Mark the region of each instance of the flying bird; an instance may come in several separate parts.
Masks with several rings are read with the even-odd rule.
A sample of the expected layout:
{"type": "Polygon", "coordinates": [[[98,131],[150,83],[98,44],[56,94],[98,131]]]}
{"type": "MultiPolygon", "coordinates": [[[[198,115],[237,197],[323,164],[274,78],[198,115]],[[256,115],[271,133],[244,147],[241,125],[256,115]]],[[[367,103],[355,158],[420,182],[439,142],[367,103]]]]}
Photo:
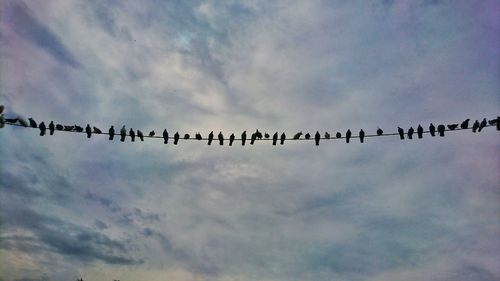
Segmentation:
{"type": "MultiPolygon", "coordinates": [[[[100,129],[94,126],[93,129],[93,133],[97,134],[101,134],[102,132],[100,129]]],[[[56,127],[57,129],[57,124],[56,127]]]]}
{"type": "Polygon", "coordinates": [[[346,133],[346,143],[350,143],[349,142],[352,134],[349,128],[346,133]]]}
{"type": "Polygon", "coordinates": [[[476,132],[480,125],[478,120],[476,120],[473,124],[472,128],[472,132],[475,133],[476,133],[476,132]]]}
{"type": "Polygon", "coordinates": [[[421,139],[423,136],[423,131],[424,131],[422,126],[419,124],[417,128],[417,134],[419,139],[421,139]]]}
{"type": "Polygon", "coordinates": [[[454,130],[460,125],[458,124],[448,124],[447,127],[449,130],[454,130]]]}
{"type": "Polygon", "coordinates": [[[91,138],[92,132],[92,130],[89,124],[87,124],[86,128],[85,126],[85,131],[87,135],[87,138],[91,138]]]}
{"type": "Polygon", "coordinates": [[[184,138],[185,140],[190,139],[190,136],[187,132],[184,136],[184,138]]]}
{"type": "Polygon", "coordinates": [[[432,137],[436,136],[435,135],[436,130],[435,126],[431,123],[430,122],[429,131],[432,137]]]}
{"type": "Polygon", "coordinates": [[[342,134],[340,132],[336,132],[336,138],[338,139],[342,137],[342,134]]]}
{"type": "Polygon", "coordinates": [[[283,132],[280,137],[280,145],[283,145],[285,141],[286,137],[285,133],[283,132]]]}
{"type": "Polygon", "coordinates": [[[404,130],[400,127],[398,127],[398,133],[400,137],[401,140],[405,139],[404,138],[404,130]]]}
{"type": "Polygon", "coordinates": [[[309,140],[311,137],[312,136],[308,133],[306,133],[304,137],[305,137],[306,140],[309,140]]]}
{"type": "Polygon", "coordinates": [[[126,137],[126,129],[124,124],[120,131],[121,138],[120,139],[121,142],[124,142],[126,137]]]}
{"type": "Polygon", "coordinates": [[[301,131],[297,133],[293,136],[294,141],[295,140],[300,139],[301,135],[302,135],[302,131],[301,131]]]}
{"type": "Polygon", "coordinates": [[[50,135],[53,135],[54,134],[55,126],[52,120],[49,124],[48,128],[49,128],[50,135]]]}
{"type": "Polygon", "coordinates": [[[229,146],[233,146],[232,145],[235,139],[235,136],[233,132],[230,136],[229,141],[229,146]]]}
{"type": "Polygon", "coordinates": [[[328,132],[325,132],[324,137],[326,139],[330,139],[331,136],[330,135],[328,132]]]}
{"type": "Polygon", "coordinates": [[[64,128],[65,127],[61,124],[56,124],[55,128],[56,126],[56,130],[62,131],[64,128]]]}
{"type": "Polygon", "coordinates": [[[480,124],[478,130],[478,132],[481,132],[482,129],[487,126],[487,119],[485,118],[484,117],[480,124]]]}
{"type": "Polygon", "coordinates": [[[224,142],[224,137],[221,131],[218,135],[219,145],[220,145],[222,146],[224,142]]]}
{"type": "Polygon", "coordinates": [[[211,145],[212,142],[214,137],[213,131],[212,130],[208,137],[208,145],[211,145]]]}
{"type": "Polygon", "coordinates": [[[40,136],[44,136],[46,131],[46,126],[44,122],[43,121],[39,124],[38,128],[39,126],[40,132],[40,136]]]}
{"type": "Polygon", "coordinates": [[[37,124],[35,120],[34,119],[30,117],[28,120],[29,120],[30,126],[30,127],[35,128],[37,128],[37,124]]]}
{"type": "Polygon", "coordinates": [[[437,130],[439,134],[440,137],[444,137],[444,133],[446,129],[445,125],[441,124],[439,126],[438,124],[437,130]]]}
{"type": "Polygon", "coordinates": [[[463,129],[468,129],[469,125],[469,123],[470,119],[468,119],[464,120],[460,125],[460,128],[463,129]]]}
{"type": "Polygon", "coordinates": [[[272,145],[275,146],[277,142],[278,138],[278,134],[276,131],[273,135],[272,145]]]}
{"type": "Polygon", "coordinates": [[[178,132],[177,131],[174,135],[174,145],[177,145],[178,143],[178,139],[179,141],[180,136],[178,132]]]}
{"type": "Polygon", "coordinates": [[[363,143],[364,143],[365,132],[361,129],[359,133],[360,142],[363,143]]]}
{"type": "Polygon", "coordinates": [[[132,128],[129,130],[129,134],[131,138],[132,143],[133,142],[135,142],[135,132],[132,128]]]}
{"type": "Polygon", "coordinates": [[[246,145],[245,144],[247,135],[245,130],[244,132],[243,130],[242,136],[241,134],[242,146],[246,145]]]}
{"type": "Polygon", "coordinates": [[[198,140],[202,140],[202,137],[200,133],[199,132],[195,134],[195,139],[198,140]]]}
{"type": "Polygon", "coordinates": [[[153,130],[149,132],[149,137],[154,137],[155,135],[155,131],[153,130]]]}
{"type": "Polygon", "coordinates": [[[109,136],[109,140],[113,140],[115,132],[114,127],[115,126],[111,126],[108,131],[109,136]]]}
{"type": "Polygon", "coordinates": [[[379,128],[378,128],[376,132],[378,136],[381,136],[383,134],[383,130],[379,128]]]}
{"type": "Polygon", "coordinates": [[[315,134],[315,145],[318,146],[319,146],[319,144],[321,136],[319,132],[317,131],[315,134]]]}
{"type": "Polygon", "coordinates": [[[407,133],[408,137],[408,139],[412,139],[413,133],[414,135],[414,131],[413,127],[410,127],[407,133]]]}
{"type": "Polygon", "coordinates": [[[165,128],[162,134],[162,136],[164,140],[164,144],[167,144],[168,143],[169,135],[166,129],[165,128]]]}
{"type": "Polygon", "coordinates": [[[142,141],[144,141],[144,135],[142,131],[141,130],[137,130],[137,137],[142,141]]]}

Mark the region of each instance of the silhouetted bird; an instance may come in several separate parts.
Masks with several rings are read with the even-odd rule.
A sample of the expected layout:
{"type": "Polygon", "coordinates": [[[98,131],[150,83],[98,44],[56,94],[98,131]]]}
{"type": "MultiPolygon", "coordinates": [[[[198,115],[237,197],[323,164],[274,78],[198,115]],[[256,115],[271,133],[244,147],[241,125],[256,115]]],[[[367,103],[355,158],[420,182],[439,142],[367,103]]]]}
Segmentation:
{"type": "Polygon", "coordinates": [[[198,140],[202,140],[202,137],[200,133],[199,132],[195,134],[195,139],[198,140]]]}
{"type": "Polygon", "coordinates": [[[378,136],[381,136],[383,134],[383,130],[379,128],[378,128],[376,132],[378,136]]]}
{"type": "Polygon", "coordinates": [[[40,136],[44,136],[46,131],[46,127],[44,122],[43,121],[39,124],[38,128],[39,126],[40,132],[40,136]]]}
{"type": "Polygon", "coordinates": [[[436,136],[435,135],[436,130],[435,126],[431,123],[430,122],[429,131],[432,137],[436,136]]]}
{"type": "Polygon", "coordinates": [[[220,145],[222,146],[224,142],[224,137],[221,131],[218,135],[219,145],[220,145]]]}
{"type": "Polygon", "coordinates": [[[0,128],[3,128],[5,123],[5,119],[3,114],[0,114],[0,128]]]}
{"type": "Polygon", "coordinates": [[[328,132],[325,132],[324,137],[326,139],[330,139],[331,136],[330,135],[328,132]]]}
{"type": "MultiPolygon", "coordinates": [[[[102,132],[100,129],[94,126],[93,129],[93,133],[97,134],[101,134],[102,132]]],[[[57,129],[57,124],[56,127],[57,129]]]]}
{"type": "Polygon", "coordinates": [[[349,128],[346,133],[346,143],[350,143],[349,142],[352,134],[349,128]]]}
{"type": "Polygon", "coordinates": [[[142,131],[141,130],[137,130],[137,137],[142,141],[144,141],[144,135],[142,131]]]}
{"type": "Polygon", "coordinates": [[[280,145],[283,145],[286,139],[286,136],[284,132],[283,132],[280,137],[280,145]]]}
{"type": "Polygon", "coordinates": [[[18,115],[18,120],[21,126],[25,127],[29,127],[28,121],[23,117],[19,116],[18,115]]]}
{"type": "Polygon", "coordinates": [[[115,132],[114,127],[115,126],[111,126],[108,131],[109,136],[109,140],[113,140],[115,132]]]}
{"type": "Polygon", "coordinates": [[[190,135],[187,133],[185,133],[184,138],[186,140],[190,139],[190,135]]]}
{"type": "Polygon", "coordinates": [[[342,137],[342,134],[340,132],[336,132],[336,138],[338,139],[342,137]]]}
{"type": "Polygon", "coordinates": [[[0,114],[2,114],[4,110],[4,105],[0,105],[0,114]]]}
{"type": "Polygon", "coordinates": [[[178,132],[177,131],[174,135],[174,145],[177,145],[178,143],[178,139],[179,141],[180,136],[178,132]]]}
{"type": "Polygon", "coordinates": [[[400,137],[401,140],[405,139],[404,138],[404,130],[400,127],[398,127],[398,133],[400,137]]]}
{"type": "Polygon", "coordinates": [[[419,139],[421,139],[423,136],[423,131],[424,131],[422,126],[419,124],[417,128],[417,134],[419,139]]]}
{"type": "Polygon", "coordinates": [[[359,133],[360,142],[363,143],[364,143],[365,132],[361,129],[359,133]]]}
{"type": "Polygon", "coordinates": [[[53,135],[54,134],[55,126],[52,120],[49,124],[48,128],[49,128],[50,135],[53,135]]]}
{"type": "Polygon", "coordinates": [[[319,146],[319,144],[321,136],[318,130],[315,134],[315,145],[318,146],[319,146]]]}
{"type": "Polygon", "coordinates": [[[151,137],[155,136],[155,131],[153,130],[149,132],[149,137],[151,137]]]}
{"type": "Polygon", "coordinates": [[[229,141],[229,146],[233,146],[232,145],[235,139],[235,136],[233,132],[230,136],[229,141]]]}
{"type": "Polygon", "coordinates": [[[30,127],[37,128],[37,124],[35,120],[32,118],[27,119],[29,120],[30,126],[30,127]]]}
{"type": "Polygon", "coordinates": [[[66,131],[73,131],[75,127],[76,126],[67,125],[62,126],[64,127],[63,130],[66,131]]]}
{"type": "Polygon", "coordinates": [[[242,146],[244,146],[246,141],[247,136],[246,131],[243,131],[242,136],[241,134],[242,146]]]}
{"type": "Polygon", "coordinates": [[[252,133],[250,141],[250,144],[253,145],[257,137],[257,133],[252,133]]]}
{"type": "Polygon", "coordinates": [[[464,120],[460,125],[460,128],[463,129],[468,129],[469,125],[469,123],[470,119],[468,119],[464,120]]]}
{"type": "Polygon", "coordinates": [[[414,135],[414,131],[413,127],[410,127],[407,133],[408,137],[408,139],[412,139],[413,133],[414,135]]]}
{"type": "Polygon", "coordinates": [[[168,143],[169,135],[167,130],[165,128],[162,134],[162,136],[164,140],[164,144],[167,144],[168,143]]]}
{"type": "Polygon", "coordinates": [[[83,132],[84,128],[80,126],[76,125],[73,127],[75,131],[79,132],[83,132]]]}
{"type": "Polygon", "coordinates": [[[460,125],[458,124],[448,124],[447,127],[449,130],[454,130],[460,125]]]}
{"type": "Polygon", "coordinates": [[[491,125],[496,125],[497,130],[500,130],[500,116],[499,117],[498,115],[496,119],[492,119],[487,122],[491,125]]]}
{"type": "Polygon", "coordinates": [[[444,133],[446,129],[446,128],[443,124],[439,124],[441,125],[438,125],[437,130],[439,134],[440,137],[444,137],[444,133]]]}
{"type": "Polygon", "coordinates": [[[61,124],[56,124],[55,128],[56,126],[56,130],[62,131],[64,128],[65,127],[61,124]]]}
{"type": "Polygon", "coordinates": [[[87,135],[87,138],[91,138],[92,132],[92,130],[89,124],[87,124],[86,128],[85,126],[85,131],[87,135]]]}
{"type": "Polygon", "coordinates": [[[306,133],[304,137],[305,139],[309,140],[311,137],[312,136],[308,133],[306,133]]]}
{"type": "Polygon", "coordinates": [[[132,143],[133,142],[135,142],[135,132],[132,128],[129,130],[129,134],[131,138],[132,143]]]}
{"type": "Polygon", "coordinates": [[[270,137],[270,135],[266,132],[265,131],[264,137],[267,139],[271,138],[270,137]]]}
{"type": "Polygon", "coordinates": [[[476,132],[479,127],[479,125],[480,125],[478,120],[476,120],[473,124],[472,128],[472,132],[475,133],[476,133],[476,132]]]}
{"type": "Polygon", "coordinates": [[[481,122],[478,128],[478,132],[481,132],[482,129],[487,126],[487,120],[485,117],[481,122]]]}
{"type": "Polygon", "coordinates": [[[302,131],[301,131],[297,133],[293,136],[294,141],[295,140],[300,139],[301,135],[302,135],[302,131]]]}
{"type": "Polygon", "coordinates": [[[278,138],[278,134],[276,131],[273,135],[272,145],[275,146],[277,142],[278,138]]]}
{"type": "Polygon", "coordinates": [[[126,129],[124,124],[120,131],[121,138],[120,139],[121,142],[124,142],[126,137],[126,129]]]}
{"type": "Polygon", "coordinates": [[[214,137],[213,131],[212,130],[208,137],[208,145],[211,145],[212,142],[214,137]]]}
{"type": "Polygon", "coordinates": [[[18,119],[19,118],[5,118],[5,120],[4,118],[5,122],[13,124],[17,123],[18,119]]]}
{"type": "Polygon", "coordinates": [[[260,139],[264,138],[263,137],[262,133],[257,129],[255,133],[257,138],[260,139]]]}

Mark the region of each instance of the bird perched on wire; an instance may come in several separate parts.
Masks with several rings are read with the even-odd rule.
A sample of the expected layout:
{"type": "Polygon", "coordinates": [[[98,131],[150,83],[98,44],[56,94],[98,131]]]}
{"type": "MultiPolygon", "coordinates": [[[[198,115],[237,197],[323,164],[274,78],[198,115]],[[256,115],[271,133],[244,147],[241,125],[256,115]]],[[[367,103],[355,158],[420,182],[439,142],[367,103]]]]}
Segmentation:
{"type": "Polygon", "coordinates": [[[142,131],[141,130],[137,130],[137,137],[142,141],[144,141],[144,135],[142,131]]]}
{"type": "Polygon", "coordinates": [[[202,140],[202,137],[200,133],[199,132],[195,134],[195,139],[198,140],[202,140]]]}
{"type": "Polygon", "coordinates": [[[3,119],[5,120],[5,122],[13,124],[17,123],[18,119],[17,117],[15,118],[7,118],[3,119]]]}
{"type": "Polygon", "coordinates": [[[378,128],[376,132],[378,136],[381,136],[383,134],[383,130],[380,128],[378,128]]]}
{"type": "Polygon", "coordinates": [[[439,134],[440,137],[444,137],[444,133],[446,129],[446,128],[443,124],[439,124],[437,128],[437,130],[439,134]]]}
{"type": "Polygon", "coordinates": [[[311,136],[309,133],[306,133],[304,136],[305,139],[308,140],[312,137],[311,136]]]}
{"type": "Polygon", "coordinates": [[[405,139],[404,138],[404,130],[400,127],[398,127],[398,133],[400,137],[401,140],[405,139]]]}
{"type": "Polygon", "coordinates": [[[270,137],[270,135],[266,132],[265,131],[264,137],[267,139],[271,138],[270,137]]]}
{"type": "Polygon", "coordinates": [[[315,145],[318,146],[319,146],[319,144],[321,136],[318,130],[315,134],[315,145]]]}
{"type": "Polygon", "coordinates": [[[363,143],[364,143],[365,132],[361,129],[359,133],[360,142],[363,143]]]}
{"type": "Polygon", "coordinates": [[[48,128],[49,128],[50,135],[53,135],[54,134],[55,126],[52,120],[49,124],[48,128]]]}
{"type": "Polygon", "coordinates": [[[213,131],[212,130],[208,136],[208,145],[211,145],[212,141],[213,141],[214,135],[213,131]]]}
{"type": "Polygon", "coordinates": [[[491,125],[496,125],[497,130],[500,130],[500,116],[499,117],[498,115],[496,119],[492,119],[487,122],[491,125]]]}
{"type": "Polygon", "coordinates": [[[263,134],[257,129],[255,133],[256,134],[256,138],[261,139],[263,138],[263,134]]]}
{"type": "Polygon", "coordinates": [[[132,142],[135,142],[135,131],[131,128],[130,127],[129,134],[132,142]]]}
{"type": "Polygon", "coordinates": [[[352,134],[349,128],[346,132],[346,143],[350,143],[349,142],[352,134]]]}
{"type": "Polygon", "coordinates": [[[76,125],[72,127],[74,128],[73,129],[77,132],[83,132],[84,128],[80,126],[76,125]]]}
{"type": "Polygon", "coordinates": [[[63,128],[64,131],[73,131],[75,128],[75,126],[68,125],[64,125],[63,128]]]}
{"type": "Polygon", "coordinates": [[[487,120],[488,119],[484,118],[483,119],[479,125],[478,130],[478,132],[481,132],[482,129],[487,126],[487,120]]]}
{"type": "Polygon", "coordinates": [[[408,137],[408,139],[412,139],[413,133],[414,135],[414,131],[413,127],[410,127],[407,133],[408,137]]]}
{"type": "Polygon", "coordinates": [[[186,140],[190,139],[190,136],[187,132],[184,136],[185,141],[186,140]]]}
{"type": "Polygon", "coordinates": [[[92,130],[89,124],[87,124],[86,128],[85,126],[85,131],[87,135],[87,138],[91,138],[92,132],[92,130]]]}
{"type": "Polygon", "coordinates": [[[276,131],[273,135],[272,144],[274,146],[276,145],[278,138],[278,134],[276,131]]]}
{"type": "Polygon", "coordinates": [[[469,125],[469,123],[470,119],[468,119],[464,120],[460,125],[460,128],[463,129],[468,129],[469,125]]]}
{"type": "Polygon", "coordinates": [[[220,145],[222,146],[224,142],[224,137],[221,131],[218,135],[219,145],[220,145]]]}
{"type": "MultiPolygon", "coordinates": [[[[94,126],[93,129],[93,133],[97,134],[101,134],[102,132],[100,129],[94,126]]],[[[57,124],[56,127],[57,129],[57,124]]]]}
{"type": "Polygon", "coordinates": [[[177,131],[174,135],[174,145],[177,145],[178,143],[178,139],[179,141],[180,136],[178,132],[177,131]]]}
{"type": "Polygon", "coordinates": [[[167,144],[168,143],[169,135],[167,130],[165,128],[162,134],[162,136],[164,140],[164,144],[167,144]]]}
{"type": "Polygon", "coordinates": [[[120,137],[121,135],[120,141],[123,142],[125,141],[126,135],[126,129],[124,124],[120,131],[120,137]]]}
{"type": "Polygon", "coordinates": [[[149,132],[149,137],[154,137],[155,135],[155,131],[153,130],[149,132]]]}
{"type": "Polygon", "coordinates": [[[113,140],[115,132],[114,127],[115,126],[111,126],[108,131],[109,136],[109,140],[113,140]]]}
{"type": "Polygon", "coordinates": [[[232,145],[235,139],[235,136],[233,132],[230,136],[229,141],[229,146],[233,146],[232,145]]]}
{"type": "Polygon", "coordinates": [[[247,135],[246,131],[247,130],[243,131],[241,136],[242,146],[244,146],[246,141],[247,135]]]}
{"type": "Polygon", "coordinates": [[[338,139],[342,137],[342,134],[340,132],[336,132],[336,138],[338,139]]]}
{"type": "Polygon", "coordinates": [[[57,128],[55,129],[61,131],[65,128],[64,127],[62,124],[56,124],[55,128],[57,128]]]}
{"type": "Polygon", "coordinates": [[[284,132],[283,132],[280,137],[280,145],[283,145],[286,139],[286,136],[284,132]]]}
{"type": "Polygon", "coordinates": [[[44,136],[46,131],[46,126],[44,122],[42,121],[39,125],[38,127],[40,131],[40,136],[44,136]]]}
{"type": "Polygon", "coordinates": [[[420,140],[423,136],[423,131],[424,131],[422,126],[419,124],[417,128],[417,135],[420,140]]]}
{"type": "Polygon", "coordinates": [[[31,118],[28,118],[30,126],[30,127],[35,128],[37,128],[37,124],[35,120],[34,119],[30,117],[31,118]]]}
{"type": "Polygon", "coordinates": [[[252,146],[257,138],[257,133],[252,133],[250,141],[250,143],[252,146]]]}
{"type": "Polygon", "coordinates": [[[330,139],[331,136],[330,135],[328,132],[325,132],[324,137],[326,139],[330,139]]]}
{"type": "Polygon", "coordinates": [[[2,114],[4,110],[4,105],[0,105],[0,114],[2,114]]]}
{"type": "Polygon", "coordinates": [[[436,130],[435,126],[431,123],[430,122],[429,131],[432,137],[436,136],[435,135],[436,130]]]}
{"type": "Polygon", "coordinates": [[[295,140],[301,139],[300,138],[302,134],[302,131],[301,131],[297,133],[293,136],[294,141],[295,140]]]}
{"type": "Polygon", "coordinates": [[[448,124],[447,127],[449,130],[454,130],[460,125],[458,124],[448,124]]]}
{"type": "Polygon", "coordinates": [[[473,124],[472,128],[472,132],[475,133],[476,133],[476,132],[480,125],[478,120],[476,120],[473,124]]]}

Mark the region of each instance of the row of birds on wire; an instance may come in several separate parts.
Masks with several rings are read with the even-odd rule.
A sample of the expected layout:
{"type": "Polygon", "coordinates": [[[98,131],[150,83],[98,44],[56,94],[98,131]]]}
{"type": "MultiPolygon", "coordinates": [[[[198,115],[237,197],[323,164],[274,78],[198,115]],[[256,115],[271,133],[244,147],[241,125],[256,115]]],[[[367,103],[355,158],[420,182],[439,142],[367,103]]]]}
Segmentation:
{"type": "Polygon", "coordinates": [[[220,131],[216,139],[213,131],[209,133],[207,138],[204,138],[198,131],[193,138],[187,133],[182,136],[177,131],[172,137],[165,128],[159,137],[154,130],[145,135],[141,130],[127,129],[125,125],[117,132],[113,125],[109,128],[107,133],[96,127],[88,124],[84,127],[77,125],[68,125],[56,124],[52,121],[47,125],[43,121],[38,123],[32,118],[25,119],[20,116],[13,118],[5,118],[2,113],[4,108],[0,104],[0,127],[4,127],[4,124],[21,126],[25,127],[38,128],[40,132],[40,136],[45,136],[48,129],[49,135],[54,135],[55,131],[61,131],[81,133],[85,133],[89,139],[94,134],[102,134],[109,135],[109,140],[114,140],[115,136],[119,136],[120,142],[125,142],[128,136],[133,143],[137,139],[144,142],[144,138],[163,138],[164,144],[168,144],[170,139],[173,139],[173,144],[177,145],[180,140],[207,140],[210,146],[214,140],[218,141],[219,145],[224,145],[224,141],[229,141],[229,146],[232,146],[234,141],[240,141],[244,147],[247,139],[252,146],[256,140],[272,140],[272,144],[275,145],[279,142],[282,146],[286,140],[314,140],[317,147],[322,139],[344,139],[348,144],[352,138],[358,138],[362,144],[367,137],[398,135],[401,140],[408,139],[412,139],[415,134],[419,139],[423,138],[423,134],[429,133],[433,137],[437,135],[444,137],[446,131],[463,130],[471,128],[473,133],[481,132],[483,128],[490,126],[496,126],[497,130],[500,130],[500,117],[488,120],[484,117],[481,121],[477,120],[469,127],[470,119],[465,120],[459,124],[457,123],[444,125],[440,124],[436,126],[431,123],[426,131],[420,124],[415,129],[412,127],[405,131],[402,127],[398,127],[397,133],[385,133],[382,129],[378,128],[375,135],[367,135],[362,128],[357,135],[353,135],[349,128],[343,136],[341,132],[337,132],[333,137],[328,131],[322,135],[317,130],[313,137],[310,133],[303,134],[302,131],[294,134],[292,138],[288,138],[284,132],[280,134],[276,131],[272,136],[266,132],[262,133],[258,129],[248,137],[247,131],[243,131],[240,138],[237,138],[233,132],[227,139],[220,131]]]}

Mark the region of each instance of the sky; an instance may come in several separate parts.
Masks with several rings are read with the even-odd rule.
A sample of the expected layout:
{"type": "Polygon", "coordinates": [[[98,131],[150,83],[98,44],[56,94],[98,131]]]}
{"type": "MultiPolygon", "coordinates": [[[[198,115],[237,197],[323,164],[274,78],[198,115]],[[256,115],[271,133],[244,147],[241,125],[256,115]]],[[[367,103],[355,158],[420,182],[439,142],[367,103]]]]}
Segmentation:
{"type": "MultiPolygon", "coordinates": [[[[316,146],[311,142],[290,142],[274,147],[268,142],[233,147],[182,141],[176,146],[154,139],[134,143],[108,140],[103,136],[62,133],[40,137],[37,131],[8,125],[0,131],[0,281],[77,280],[193,280],[259,280],[270,281],[293,280],[500,280],[500,171],[498,131],[490,127],[477,134],[466,131],[447,132],[446,137],[399,141],[398,137],[369,138],[363,142],[328,141],[316,146]]],[[[500,112],[500,2],[496,0],[304,1],[169,1],[0,0],[0,104],[6,105],[6,116],[22,115],[39,121],[96,126],[106,131],[109,126],[184,133],[253,132],[331,132],[363,129],[372,135],[378,127],[393,133],[397,128],[496,117],[500,112]]]]}

